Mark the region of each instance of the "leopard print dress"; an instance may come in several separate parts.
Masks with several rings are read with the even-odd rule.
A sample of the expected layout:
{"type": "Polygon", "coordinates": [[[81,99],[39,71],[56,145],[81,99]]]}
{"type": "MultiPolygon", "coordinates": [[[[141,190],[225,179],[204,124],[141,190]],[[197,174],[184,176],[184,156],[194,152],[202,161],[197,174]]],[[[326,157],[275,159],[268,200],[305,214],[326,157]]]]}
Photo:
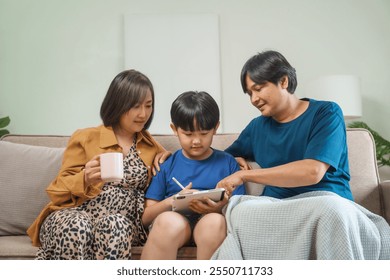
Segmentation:
{"type": "Polygon", "coordinates": [[[56,259],[131,259],[131,247],[145,244],[147,236],[141,220],[144,207],[144,192],[147,182],[147,169],[137,153],[134,142],[128,154],[124,159],[124,179],[118,183],[107,183],[103,186],[102,191],[98,196],[85,202],[78,207],[62,209],[52,213],[45,219],[40,231],[40,238],[42,245],[38,250],[36,258],[41,260],[56,259]]]}

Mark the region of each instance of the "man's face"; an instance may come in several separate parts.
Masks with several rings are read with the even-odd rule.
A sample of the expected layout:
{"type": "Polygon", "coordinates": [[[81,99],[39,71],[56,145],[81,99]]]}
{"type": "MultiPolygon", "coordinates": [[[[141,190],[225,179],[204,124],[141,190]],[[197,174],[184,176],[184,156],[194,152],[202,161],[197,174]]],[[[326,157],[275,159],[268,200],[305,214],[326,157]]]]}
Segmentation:
{"type": "Polygon", "coordinates": [[[280,112],[283,108],[286,93],[289,94],[286,89],[288,87],[284,85],[284,82],[280,82],[276,85],[270,82],[267,82],[263,84],[256,84],[247,74],[246,78],[247,92],[250,97],[250,100],[253,106],[255,106],[264,116],[271,117],[276,117],[280,112]]]}

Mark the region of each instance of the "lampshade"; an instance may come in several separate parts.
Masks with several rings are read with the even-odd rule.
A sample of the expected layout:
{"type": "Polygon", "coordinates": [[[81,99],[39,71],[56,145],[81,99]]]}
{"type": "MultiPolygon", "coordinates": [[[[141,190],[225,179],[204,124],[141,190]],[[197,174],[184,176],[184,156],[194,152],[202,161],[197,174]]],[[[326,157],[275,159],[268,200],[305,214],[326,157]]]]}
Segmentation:
{"type": "Polygon", "coordinates": [[[350,119],[357,118],[362,116],[362,106],[360,92],[360,83],[358,77],[351,75],[331,75],[327,76],[323,76],[309,82],[304,88],[305,96],[309,98],[320,100],[334,101],[341,107],[345,119],[350,119]]]}

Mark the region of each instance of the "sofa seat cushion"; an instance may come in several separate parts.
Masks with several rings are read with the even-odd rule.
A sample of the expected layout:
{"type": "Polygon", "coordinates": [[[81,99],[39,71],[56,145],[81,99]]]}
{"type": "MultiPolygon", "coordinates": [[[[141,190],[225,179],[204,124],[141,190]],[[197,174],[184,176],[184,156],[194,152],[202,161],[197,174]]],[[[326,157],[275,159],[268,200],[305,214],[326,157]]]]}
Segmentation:
{"type": "Polygon", "coordinates": [[[22,235],[18,236],[0,236],[0,259],[9,259],[13,260],[22,259],[34,259],[38,248],[31,245],[31,239],[26,235],[23,236],[22,235]]]}
{"type": "Polygon", "coordinates": [[[43,208],[49,201],[45,191],[50,182],[55,178],[60,168],[63,154],[65,148],[51,148],[39,146],[33,146],[22,144],[17,144],[4,141],[0,141],[0,204],[2,208],[0,212],[0,236],[7,235],[25,235],[27,229],[35,219],[43,208]]]}

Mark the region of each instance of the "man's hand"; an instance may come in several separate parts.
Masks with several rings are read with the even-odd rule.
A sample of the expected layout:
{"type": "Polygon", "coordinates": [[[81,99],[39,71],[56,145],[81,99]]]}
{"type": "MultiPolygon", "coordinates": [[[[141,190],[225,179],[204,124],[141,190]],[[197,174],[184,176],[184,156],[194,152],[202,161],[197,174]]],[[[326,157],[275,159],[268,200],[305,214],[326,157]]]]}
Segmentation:
{"type": "Polygon", "coordinates": [[[252,168],[244,158],[240,157],[237,157],[235,158],[240,167],[241,170],[251,170],[252,168]]]}
{"type": "Polygon", "coordinates": [[[227,177],[226,177],[220,181],[218,183],[216,187],[219,188],[224,188],[229,194],[233,193],[234,189],[238,186],[244,183],[244,182],[241,176],[240,175],[242,171],[238,171],[232,174],[227,177]]]}

